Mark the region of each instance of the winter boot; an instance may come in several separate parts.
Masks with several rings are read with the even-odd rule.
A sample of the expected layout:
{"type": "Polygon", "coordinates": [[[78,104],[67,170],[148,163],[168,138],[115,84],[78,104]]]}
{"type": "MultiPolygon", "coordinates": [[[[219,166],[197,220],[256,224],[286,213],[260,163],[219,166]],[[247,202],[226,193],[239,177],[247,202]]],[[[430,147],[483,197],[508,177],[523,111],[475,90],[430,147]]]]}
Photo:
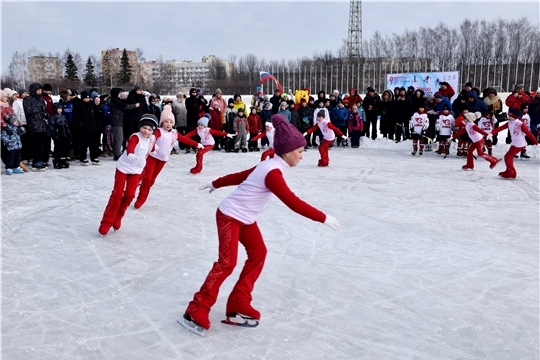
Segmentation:
{"type": "Polygon", "coordinates": [[[415,156],[417,152],[417,150],[415,149],[410,153],[414,156],[415,156]]]}
{"type": "Polygon", "coordinates": [[[65,158],[60,160],[60,164],[63,168],[67,168],[66,169],[70,167],[70,165],[68,161],[65,158]]]}
{"type": "Polygon", "coordinates": [[[248,151],[246,148],[242,148],[242,152],[245,153],[249,152],[248,151]]]}
{"type": "Polygon", "coordinates": [[[62,169],[62,167],[59,160],[53,160],[53,165],[54,169],[62,169]]]}
{"type": "Polygon", "coordinates": [[[418,154],[421,156],[422,154],[423,156],[423,149],[420,149],[418,154]]]}
{"type": "Polygon", "coordinates": [[[24,170],[20,167],[16,167],[18,168],[13,169],[13,173],[16,174],[20,174],[24,173],[24,170]]]}

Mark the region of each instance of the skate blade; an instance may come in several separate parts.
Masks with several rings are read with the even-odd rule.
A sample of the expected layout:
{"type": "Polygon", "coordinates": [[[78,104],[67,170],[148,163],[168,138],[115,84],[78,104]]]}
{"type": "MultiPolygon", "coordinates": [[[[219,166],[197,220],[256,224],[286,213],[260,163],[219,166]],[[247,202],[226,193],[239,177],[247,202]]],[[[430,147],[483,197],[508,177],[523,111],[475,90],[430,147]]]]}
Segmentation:
{"type": "Polygon", "coordinates": [[[184,318],[180,318],[182,319],[177,320],[177,322],[188,330],[200,336],[204,336],[206,332],[206,329],[196,323],[192,321],[187,320],[184,318]]]}
{"type": "Polygon", "coordinates": [[[244,315],[239,314],[235,314],[242,320],[238,321],[234,321],[230,319],[235,318],[237,317],[235,316],[227,316],[227,319],[220,321],[224,324],[230,325],[234,326],[249,327],[253,328],[258,326],[259,322],[258,320],[244,315]]]}

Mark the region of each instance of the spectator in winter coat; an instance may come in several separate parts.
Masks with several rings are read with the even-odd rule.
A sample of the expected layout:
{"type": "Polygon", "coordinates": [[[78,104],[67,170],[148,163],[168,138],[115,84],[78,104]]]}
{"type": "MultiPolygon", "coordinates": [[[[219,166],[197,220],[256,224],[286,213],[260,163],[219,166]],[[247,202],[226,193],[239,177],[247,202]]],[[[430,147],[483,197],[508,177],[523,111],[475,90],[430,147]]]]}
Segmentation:
{"type": "Polygon", "coordinates": [[[148,99],[148,113],[153,115],[157,117],[156,118],[160,119],[161,117],[161,111],[159,107],[158,105],[157,107],[157,101],[155,96],[150,95],[150,96],[148,99]]]}
{"type": "Polygon", "coordinates": [[[275,114],[278,112],[280,106],[281,100],[280,91],[279,89],[275,89],[274,94],[270,99],[270,103],[272,104],[272,113],[275,114]]]}
{"type": "MultiPolygon", "coordinates": [[[[26,131],[22,127],[17,117],[14,113],[10,113],[2,118],[6,125],[2,129],[1,133],[2,147],[2,156],[6,169],[6,175],[10,175],[14,173],[24,173],[24,169],[20,166],[21,162],[20,153],[22,145],[20,141],[20,136],[26,131]]],[[[2,109],[4,108],[4,104],[9,104],[7,93],[5,91],[1,91],[2,102],[1,100],[2,109]]]]}
{"type": "Polygon", "coordinates": [[[535,96],[531,101],[530,105],[529,106],[529,115],[531,119],[530,125],[531,131],[531,132],[534,136],[534,137],[538,139],[538,135],[540,135],[537,128],[540,123],[540,87],[536,92],[535,96]]]}
{"type": "MultiPolygon", "coordinates": [[[[23,102],[24,98],[28,96],[28,92],[24,89],[19,89],[17,98],[13,102],[12,107],[18,119],[22,126],[25,131],[20,137],[21,142],[22,146],[21,151],[21,160],[27,161],[32,159],[32,145],[31,136],[28,132],[27,122],[24,111],[23,102]]],[[[27,171],[25,166],[26,171],[27,171]]]]}
{"type": "Polygon", "coordinates": [[[252,97],[251,102],[251,106],[256,108],[256,112],[259,114],[260,114],[261,108],[261,106],[264,100],[264,94],[261,86],[257,86],[256,91],[256,92],[252,97]]]}
{"type": "Polygon", "coordinates": [[[355,106],[358,101],[358,100],[362,101],[362,98],[358,93],[356,88],[352,87],[349,91],[349,110],[352,110],[352,107],[355,106]]]}
{"type": "MultiPolygon", "coordinates": [[[[349,112],[347,108],[345,108],[342,101],[338,99],[337,104],[334,110],[334,118],[332,124],[337,128],[345,135],[347,134],[348,126],[349,112]]],[[[337,146],[341,146],[342,142],[345,144],[348,142],[339,137],[336,138],[337,146]]]]}
{"type": "Polygon", "coordinates": [[[377,137],[377,117],[379,114],[379,107],[381,100],[379,96],[372,87],[368,87],[367,94],[362,103],[362,107],[363,107],[366,113],[367,119],[366,119],[364,132],[365,136],[369,137],[370,133],[370,125],[371,127],[371,137],[374,141],[377,137]]]}
{"type": "Polygon", "coordinates": [[[281,102],[279,110],[277,113],[283,115],[290,124],[291,121],[291,114],[289,110],[288,109],[288,104],[284,101],[282,102],[281,102]]]}
{"type": "Polygon", "coordinates": [[[250,141],[248,143],[248,149],[251,153],[251,151],[258,151],[260,150],[256,142],[250,140],[254,138],[262,131],[262,123],[256,107],[252,107],[249,115],[247,119],[249,130],[249,137],[250,141]]]}
{"type": "Polygon", "coordinates": [[[48,119],[49,115],[46,109],[46,102],[41,98],[43,86],[38,83],[31,84],[29,89],[30,95],[23,100],[23,105],[29,133],[31,134],[34,151],[33,150],[32,171],[44,171],[47,167],[49,155],[48,150],[50,145],[46,144],[47,139],[46,132],[46,119],[48,119]]]}
{"type": "Polygon", "coordinates": [[[473,88],[468,94],[468,102],[466,105],[466,109],[470,112],[474,113],[479,111],[482,115],[483,114],[487,113],[488,108],[485,102],[481,100],[480,99],[479,101],[478,94],[473,88]]]}
{"type": "MultiPolygon", "coordinates": [[[[313,111],[307,104],[306,100],[302,99],[300,102],[300,105],[297,111],[299,119],[299,132],[303,133],[313,126],[313,111]]],[[[311,142],[307,139],[312,135],[306,135],[307,148],[311,148],[311,142]]]]}
{"type": "Polygon", "coordinates": [[[246,114],[247,114],[247,109],[245,104],[242,99],[240,94],[235,94],[233,98],[234,98],[234,108],[238,113],[239,109],[243,109],[243,113],[246,114]]]}
{"type": "Polygon", "coordinates": [[[54,114],[53,101],[51,97],[52,91],[52,86],[49,84],[44,84],[43,86],[41,98],[46,102],[47,106],[47,111],[50,117],[54,114]]]}
{"type": "Polygon", "coordinates": [[[380,131],[383,137],[393,140],[394,136],[394,127],[395,125],[393,109],[393,94],[391,90],[387,89],[382,92],[381,101],[379,105],[380,116],[380,131]]]}
{"type": "Polygon", "coordinates": [[[124,142],[123,122],[124,116],[124,112],[127,110],[131,110],[140,107],[140,103],[130,104],[126,104],[126,102],[120,98],[121,94],[121,88],[111,88],[110,114],[110,120],[112,129],[113,139],[113,151],[114,161],[118,160],[122,154],[122,146],[124,142]]]}
{"type": "Polygon", "coordinates": [[[402,134],[403,136],[403,140],[409,138],[408,132],[409,130],[409,121],[411,117],[414,112],[412,108],[412,103],[410,99],[406,94],[406,90],[404,88],[400,88],[399,96],[393,101],[394,117],[396,125],[394,130],[395,132],[395,139],[398,143],[401,139],[402,134]]]}
{"type": "Polygon", "coordinates": [[[413,107],[416,109],[420,106],[425,104],[425,101],[426,99],[424,91],[420,89],[417,89],[414,93],[412,100],[413,107]]]}
{"type": "Polygon", "coordinates": [[[133,89],[129,93],[126,100],[126,105],[131,105],[139,103],[138,107],[125,110],[124,115],[124,122],[123,126],[124,136],[124,143],[133,134],[139,132],[138,124],[143,114],[148,113],[148,108],[145,96],[144,95],[141,86],[135,85],[133,89]]]}
{"type": "Polygon", "coordinates": [[[531,101],[531,99],[523,90],[523,84],[519,84],[515,86],[514,90],[506,99],[505,103],[509,108],[510,109],[514,108],[517,109],[521,109],[522,104],[526,105],[530,105],[531,101]]]}
{"type": "MultiPolygon", "coordinates": [[[[488,108],[487,112],[493,114],[496,120],[493,126],[494,129],[499,127],[501,121],[506,121],[506,115],[502,113],[503,105],[502,101],[498,95],[496,90],[492,88],[488,88],[486,92],[486,96],[483,101],[485,102],[488,108]]],[[[498,142],[498,135],[493,135],[492,145],[496,145],[498,142]]]]}
{"type": "Polygon", "coordinates": [[[216,89],[215,94],[212,98],[210,102],[210,108],[213,108],[215,103],[217,103],[221,113],[222,117],[221,121],[223,125],[225,122],[225,110],[227,106],[227,102],[222,96],[222,92],[220,88],[216,89]]]}
{"type": "Polygon", "coordinates": [[[444,81],[439,83],[439,89],[434,95],[440,94],[444,97],[446,97],[450,100],[455,94],[455,90],[452,87],[448,82],[447,82],[444,81]]]}
{"type": "Polygon", "coordinates": [[[348,123],[348,127],[349,135],[351,139],[351,148],[358,148],[360,144],[360,140],[361,134],[363,130],[363,122],[362,115],[358,112],[359,108],[355,105],[353,105],[351,113],[349,114],[348,123]]]}
{"type": "Polygon", "coordinates": [[[300,127],[300,123],[298,114],[295,104],[289,104],[289,105],[288,109],[291,115],[291,123],[295,128],[299,129],[300,127]]]}
{"type": "Polygon", "coordinates": [[[448,106],[448,107],[451,113],[452,109],[452,105],[450,101],[447,97],[443,97],[443,95],[442,94],[439,94],[435,95],[435,109],[434,109],[438,114],[442,113],[444,106],[448,106]]]}
{"type": "Polygon", "coordinates": [[[77,126],[79,130],[80,148],[80,163],[84,166],[88,166],[89,162],[87,158],[87,151],[90,147],[90,157],[93,165],[100,165],[100,162],[98,158],[99,154],[99,136],[95,105],[90,100],[90,95],[88,91],[81,91],[81,101],[74,106],[73,115],[74,120],[78,122],[77,126]]]}
{"type": "Polygon", "coordinates": [[[50,118],[48,124],[54,144],[53,165],[55,169],[69,168],[69,163],[67,162],[68,152],[68,145],[71,134],[69,128],[67,119],[62,112],[63,107],[59,102],[52,105],[56,111],[50,118]]]}
{"type": "MultiPolygon", "coordinates": [[[[197,94],[197,89],[191,88],[189,93],[189,97],[187,98],[185,102],[187,113],[187,123],[186,128],[187,132],[191,132],[193,130],[197,128],[197,121],[201,118],[200,113],[204,106],[205,105],[197,94]]],[[[189,147],[185,149],[187,154],[192,150],[189,147]]],[[[194,139],[197,143],[199,140],[197,134],[194,139]]]]}
{"type": "Polygon", "coordinates": [[[473,83],[467,82],[464,87],[464,88],[458,95],[456,99],[452,102],[452,106],[453,112],[457,116],[463,112],[467,108],[468,98],[468,93],[473,89],[472,84],[473,83]]]}

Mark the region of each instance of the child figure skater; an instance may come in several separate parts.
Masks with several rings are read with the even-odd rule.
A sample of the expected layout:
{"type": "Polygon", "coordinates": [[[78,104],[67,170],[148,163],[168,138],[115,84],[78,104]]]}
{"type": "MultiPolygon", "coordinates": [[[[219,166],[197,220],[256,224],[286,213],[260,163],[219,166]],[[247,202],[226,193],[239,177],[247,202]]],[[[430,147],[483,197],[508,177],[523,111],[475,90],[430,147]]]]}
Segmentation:
{"type": "Polygon", "coordinates": [[[497,164],[499,160],[492,156],[484,153],[484,136],[488,137],[488,140],[491,140],[491,136],[477,126],[474,122],[481,117],[480,111],[475,113],[466,113],[464,116],[465,127],[453,135],[452,139],[458,137],[466,132],[473,143],[468,148],[467,159],[467,163],[461,167],[464,170],[472,170],[474,167],[474,160],[473,151],[476,149],[478,156],[483,158],[490,163],[490,169],[493,169],[497,164]]]}
{"type": "Polygon", "coordinates": [[[264,151],[261,156],[261,161],[267,160],[265,159],[268,158],[274,158],[275,153],[274,148],[274,138],[275,130],[271,122],[266,122],[265,125],[266,130],[263,132],[259,134],[252,139],[253,141],[257,141],[262,138],[266,136],[268,140],[269,144],[269,146],[268,150],[264,151]]]}
{"type": "Polygon", "coordinates": [[[427,114],[423,105],[420,105],[417,110],[413,115],[410,120],[409,125],[411,132],[411,136],[413,145],[413,149],[412,156],[416,155],[418,148],[418,142],[420,142],[420,148],[418,154],[423,156],[423,152],[425,144],[425,133],[429,126],[429,120],[427,114]]]}
{"type": "Polygon", "coordinates": [[[455,124],[455,120],[452,114],[450,113],[448,105],[444,105],[443,110],[436,121],[435,128],[438,133],[437,138],[438,145],[438,149],[436,153],[445,155],[445,159],[449,153],[450,144],[449,139],[452,135],[452,130],[455,124]]]}
{"type": "Polygon", "coordinates": [[[521,113],[519,109],[515,108],[511,108],[508,113],[509,117],[508,116],[509,121],[492,132],[493,136],[505,129],[507,129],[511,135],[511,145],[507,153],[505,154],[504,159],[506,166],[506,170],[499,173],[499,177],[510,179],[516,178],[517,172],[514,166],[514,156],[515,156],[526,148],[527,143],[525,137],[526,136],[536,145],[538,145],[538,141],[534,137],[525,124],[523,124],[520,120],[521,113]]]}
{"type": "Polygon", "coordinates": [[[112,226],[117,231],[121,226],[121,221],[129,205],[135,196],[136,189],[139,184],[140,177],[146,163],[146,158],[152,148],[154,150],[154,139],[152,135],[158,126],[157,118],[151,114],[144,114],[139,122],[139,132],[131,135],[126,145],[126,149],[119,159],[116,165],[116,169],[114,186],[108,203],[104,212],[99,231],[100,235],[106,235],[112,226]]]}
{"type": "Polygon", "coordinates": [[[203,158],[204,154],[213,149],[215,144],[215,141],[212,135],[225,136],[229,138],[233,138],[233,135],[228,133],[215,130],[208,127],[209,118],[205,117],[198,119],[197,128],[191,131],[184,136],[188,138],[198,134],[201,139],[201,144],[205,147],[197,149],[196,158],[196,166],[189,170],[192,174],[196,174],[201,172],[203,167],[203,158]]]}
{"type": "Polygon", "coordinates": [[[199,150],[205,147],[201,144],[196,142],[182,135],[173,127],[175,123],[175,118],[170,105],[165,105],[160,117],[160,127],[155,131],[154,135],[156,143],[156,149],[155,153],[150,153],[143,172],[141,176],[142,181],[136,201],[134,205],[135,209],[139,209],[146,201],[150,190],[159,174],[168,160],[175,143],[178,141],[189,146],[198,148],[199,150]]]}
{"type": "Polygon", "coordinates": [[[255,167],[238,173],[227,175],[200,187],[200,190],[208,189],[212,192],[220,187],[239,185],[233,192],[220,203],[216,214],[219,242],[219,255],[200,290],[196,293],[188,306],[182,319],[177,321],[191,331],[203,336],[210,327],[209,313],[211,308],[216,302],[220,286],[233,271],[236,265],[239,242],[246,248],[247,258],[238,281],[229,296],[226,307],[227,320],[222,321],[229,324],[257,326],[261,314],[251,306],[253,287],[263,268],[267,250],[256,221],[258,214],[263,211],[273,193],[292,210],[314,221],[318,221],[334,229],[339,228],[339,223],[334,217],[327,215],[299,199],[288,187],[283,176],[286,170],[297,165],[302,158],[302,152],[306,143],[303,135],[285,120],[284,116],[274,115],[271,120],[275,128],[274,150],[277,156],[272,159],[261,162],[255,167]],[[242,318],[242,324],[230,320],[238,315],[242,318]]]}
{"type": "Polygon", "coordinates": [[[318,129],[322,132],[324,138],[323,142],[319,145],[319,150],[321,158],[318,162],[318,166],[323,167],[329,165],[329,161],[328,150],[330,144],[334,141],[335,137],[335,133],[342,137],[343,141],[347,139],[345,135],[337,128],[326,118],[327,114],[327,111],[321,110],[317,113],[317,120],[316,124],[306,131],[303,135],[306,136],[311,133],[318,129]]]}

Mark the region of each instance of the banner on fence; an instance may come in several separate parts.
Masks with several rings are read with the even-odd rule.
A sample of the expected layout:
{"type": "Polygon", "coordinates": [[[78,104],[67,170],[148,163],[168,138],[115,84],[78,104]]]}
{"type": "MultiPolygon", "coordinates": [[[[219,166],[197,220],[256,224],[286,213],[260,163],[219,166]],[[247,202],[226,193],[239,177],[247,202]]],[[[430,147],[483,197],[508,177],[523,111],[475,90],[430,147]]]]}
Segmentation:
{"type": "Polygon", "coordinates": [[[451,100],[455,99],[460,91],[459,86],[459,71],[453,71],[451,72],[440,72],[418,73],[387,74],[386,84],[387,82],[387,88],[392,90],[396,87],[407,87],[412,86],[416,89],[420,89],[424,91],[426,96],[433,94],[439,90],[440,82],[446,82],[450,84],[456,93],[451,100]]]}

